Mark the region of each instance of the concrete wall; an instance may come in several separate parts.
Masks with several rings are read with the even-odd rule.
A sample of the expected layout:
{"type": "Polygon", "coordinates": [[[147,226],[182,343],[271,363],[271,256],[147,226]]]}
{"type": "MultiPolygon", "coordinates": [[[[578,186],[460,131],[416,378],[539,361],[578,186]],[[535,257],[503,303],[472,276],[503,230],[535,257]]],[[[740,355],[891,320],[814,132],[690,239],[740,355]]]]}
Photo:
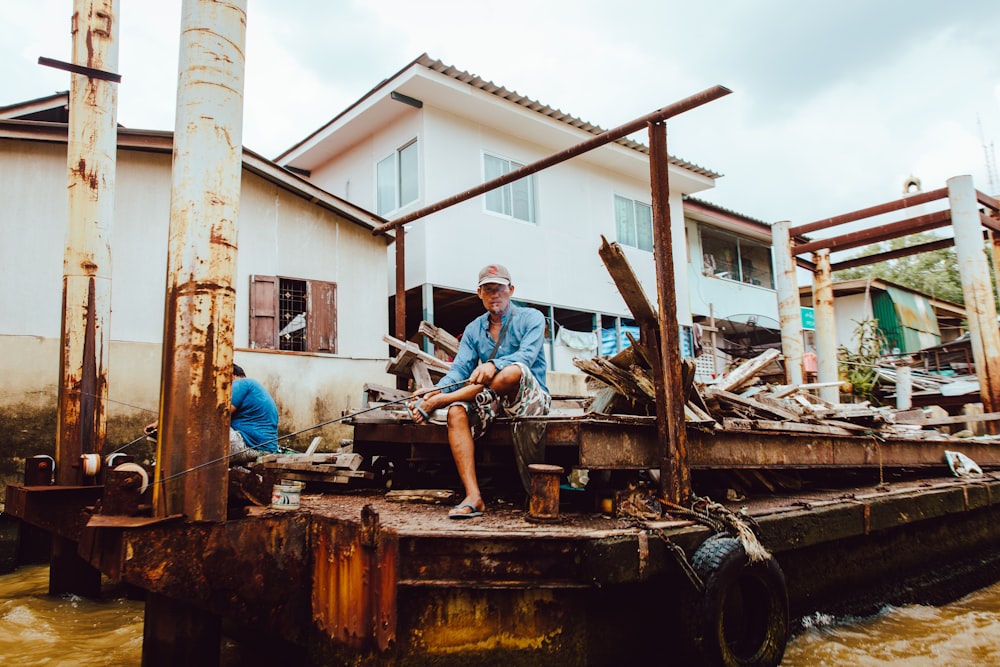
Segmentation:
{"type": "MultiPolygon", "coordinates": [[[[365,229],[254,174],[244,171],[238,228],[236,361],[271,390],[280,409],[279,432],[292,432],[341,416],[342,411],[360,406],[363,383],[393,384],[393,378],[385,373],[388,351],[380,338],[387,332],[385,243],[365,229]],[[338,355],[248,350],[249,313],[247,293],[251,273],[337,282],[338,355]]],[[[0,139],[0,235],[0,261],[7,271],[8,283],[0,293],[0,457],[0,481],[18,479],[22,457],[54,451],[55,409],[58,384],[63,261],[67,221],[65,145],[0,139]]],[[[108,450],[138,438],[143,425],[155,419],[159,397],[170,186],[170,154],[119,150],[116,214],[111,240],[113,246],[111,340],[109,367],[108,450]]],[[[322,434],[325,449],[350,436],[350,428],[332,425],[318,433],[310,432],[284,444],[304,448],[315,434],[322,434]]]]}

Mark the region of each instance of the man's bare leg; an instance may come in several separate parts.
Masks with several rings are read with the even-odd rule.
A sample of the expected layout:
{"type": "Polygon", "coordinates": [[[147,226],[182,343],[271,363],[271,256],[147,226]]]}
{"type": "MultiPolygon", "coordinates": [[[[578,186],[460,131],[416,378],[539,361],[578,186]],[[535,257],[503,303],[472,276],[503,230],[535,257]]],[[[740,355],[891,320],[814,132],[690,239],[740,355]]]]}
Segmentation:
{"type": "MultiPolygon", "coordinates": [[[[465,498],[459,505],[467,504],[482,512],[485,507],[478,484],[475,466],[474,449],[474,442],[467,412],[463,406],[456,405],[449,408],[448,413],[448,439],[459,477],[463,484],[465,492],[465,498]]],[[[467,507],[452,512],[452,514],[467,514],[472,512],[467,507]]]]}
{"type": "Polygon", "coordinates": [[[500,396],[512,400],[515,398],[520,387],[520,383],[522,372],[520,367],[512,364],[506,367],[495,376],[490,384],[490,389],[500,396]]]}

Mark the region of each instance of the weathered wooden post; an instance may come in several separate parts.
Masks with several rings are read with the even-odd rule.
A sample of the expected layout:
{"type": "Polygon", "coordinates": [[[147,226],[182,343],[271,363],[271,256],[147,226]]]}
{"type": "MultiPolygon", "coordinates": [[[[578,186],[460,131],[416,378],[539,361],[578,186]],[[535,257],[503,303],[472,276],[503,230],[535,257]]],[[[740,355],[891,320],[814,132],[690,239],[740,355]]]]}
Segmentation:
{"type": "Polygon", "coordinates": [[[775,269],[782,351],[785,365],[786,381],[790,384],[797,385],[803,383],[803,365],[804,349],[803,344],[800,300],[796,274],[796,267],[789,230],[791,225],[790,221],[779,221],[772,225],[772,243],[775,269]]]}
{"type": "MultiPolygon", "coordinates": [[[[56,484],[69,486],[98,483],[95,475],[86,475],[81,455],[95,455],[94,462],[102,459],[106,436],[107,375],[110,344],[111,287],[111,240],[113,225],[117,147],[117,82],[85,73],[72,73],[71,78],[67,151],[69,220],[64,259],[63,297],[56,444],[56,484]]],[[[103,72],[117,72],[118,63],[117,0],[75,0],[72,21],[72,64],[103,72]]],[[[78,557],[75,543],[54,536],[48,589],[53,594],[71,592],[95,598],[100,592],[100,572],[78,557]]]]}

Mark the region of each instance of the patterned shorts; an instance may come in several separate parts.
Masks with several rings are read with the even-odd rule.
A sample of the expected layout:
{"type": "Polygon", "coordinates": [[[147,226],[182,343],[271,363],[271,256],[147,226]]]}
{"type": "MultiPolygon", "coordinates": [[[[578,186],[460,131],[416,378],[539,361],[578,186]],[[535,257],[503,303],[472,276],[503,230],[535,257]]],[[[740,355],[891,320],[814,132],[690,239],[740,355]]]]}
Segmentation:
{"type": "Polygon", "coordinates": [[[454,404],[463,406],[467,412],[474,440],[480,438],[486,431],[489,425],[499,416],[519,417],[524,416],[538,416],[548,414],[551,404],[551,397],[540,385],[527,366],[519,362],[514,363],[521,369],[521,377],[518,392],[512,401],[503,400],[489,388],[483,389],[472,402],[460,402],[454,404]]]}

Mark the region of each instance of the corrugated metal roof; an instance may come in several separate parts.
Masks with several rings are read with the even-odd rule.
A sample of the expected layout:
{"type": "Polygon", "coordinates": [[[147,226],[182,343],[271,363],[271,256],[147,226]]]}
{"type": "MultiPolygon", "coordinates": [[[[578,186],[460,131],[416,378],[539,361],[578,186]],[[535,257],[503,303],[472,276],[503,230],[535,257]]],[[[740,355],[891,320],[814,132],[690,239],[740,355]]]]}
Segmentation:
{"type": "MultiPolygon", "coordinates": [[[[519,105],[553,119],[594,135],[602,134],[606,129],[593,124],[532,99],[468,72],[456,68],[424,54],[414,62],[422,66],[505,100],[519,105]]],[[[670,163],[700,175],[714,179],[719,178],[721,174],[674,156],[669,156],[670,163]]],[[[614,142],[647,155],[650,149],[645,145],[627,138],[622,138],[614,142]]]]}

